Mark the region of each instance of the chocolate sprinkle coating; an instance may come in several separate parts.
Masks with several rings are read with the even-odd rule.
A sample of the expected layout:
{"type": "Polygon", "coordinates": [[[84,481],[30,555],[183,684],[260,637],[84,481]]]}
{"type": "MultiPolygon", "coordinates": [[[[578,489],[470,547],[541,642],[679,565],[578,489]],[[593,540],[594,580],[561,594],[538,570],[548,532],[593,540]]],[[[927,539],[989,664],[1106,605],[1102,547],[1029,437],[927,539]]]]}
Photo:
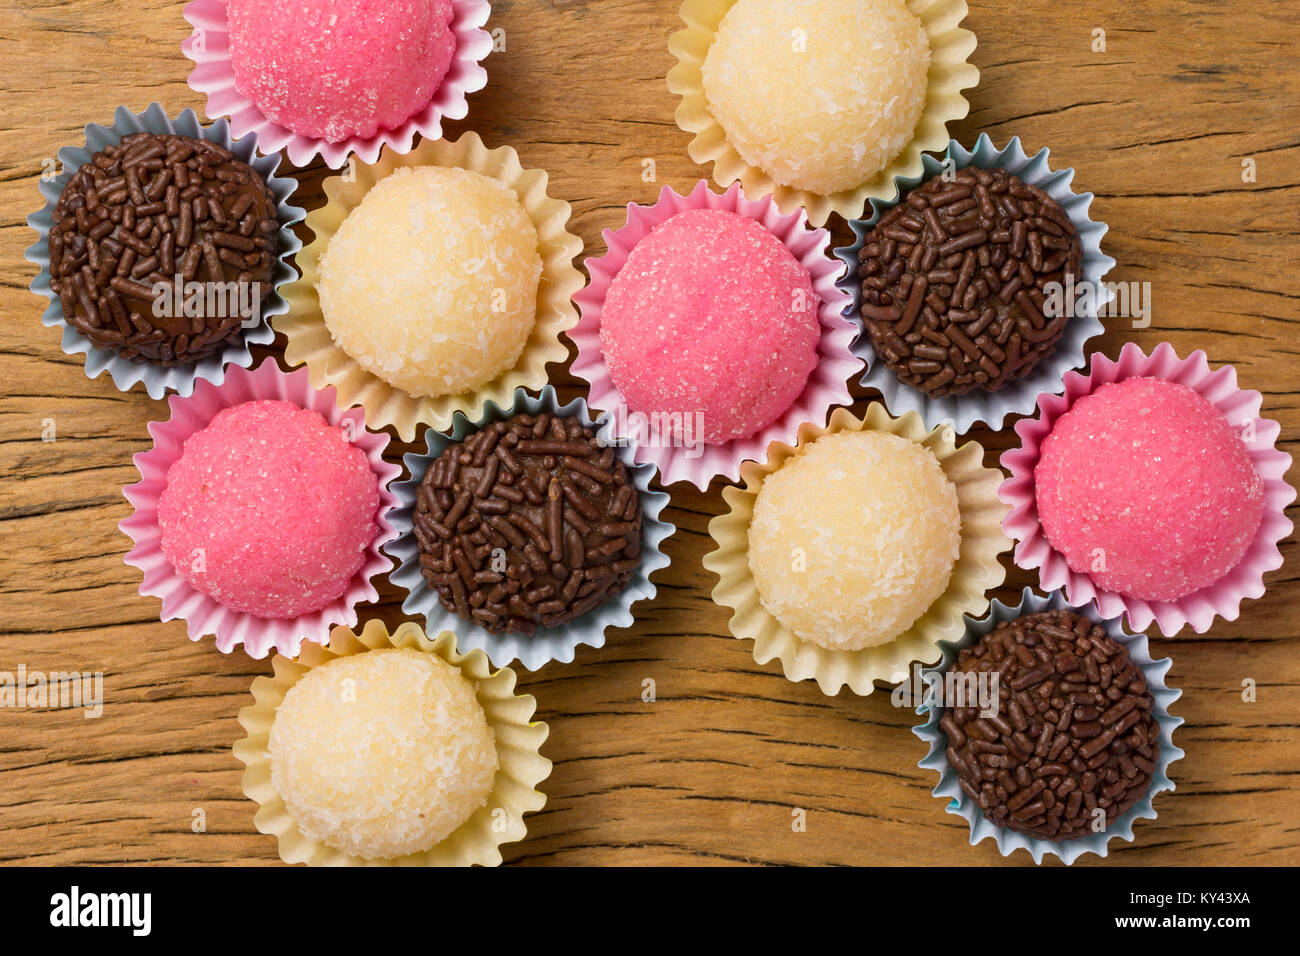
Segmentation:
{"type": "Polygon", "coordinates": [[[593,431],[574,419],[543,413],[538,415],[522,414],[484,426],[460,442],[448,445],[429,467],[419,487],[413,523],[423,576],[448,610],[493,632],[507,630],[532,635],[538,626],[554,627],[582,615],[624,589],[640,564],[642,517],[640,498],[627,469],[612,447],[602,447],[593,431]]]}
{"type": "Polygon", "coordinates": [[[155,315],[154,283],[164,282],[171,288],[178,274],[184,283],[261,283],[261,297],[268,295],[279,242],[276,200],[259,173],[219,144],[180,135],[137,132],[96,153],[71,176],[56,205],[49,237],[51,288],[59,297],[66,320],[97,348],[115,351],[126,359],[166,366],[189,364],[219,349],[238,335],[243,321],[238,309],[216,309],[229,315],[207,315],[206,291],[196,317],[172,307],[172,315],[155,315]]]}
{"type": "Polygon", "coordinates": [[[1146,794],[1158,758],[1159,734],[1144,673],[1099,624],[1071,611],[1056,610],[1027,615],[1001,624],[972,647],[961,650],[953,669],[959,672],[999,672],[998,715],[982,718],[978,706],[948,708],[939,722],[948,740],[947,757],[965,791],[994,824],[1047,840],[1066,840],[1091,834],[1095,808],[1104,810],[1107,827],[1146,794]]]}
{"type": "Polygon", "coordinates": [[[1082,248],[1077,231],[1062,207],[1046,193],[1003,170],[968,167],[957,171],[952,181],[936,177],[911,190],[904,201],[888,211],[865,238],[858,273],[862,286],[861,316],[877,355],[908,385],[933,396],[959,395],[977,388],[992,391],[1027,374],[1055,348],[1069,320],[1068,312],[1051,320],[1044,314],[1045,285],[1081,275],[1082,248]]]}

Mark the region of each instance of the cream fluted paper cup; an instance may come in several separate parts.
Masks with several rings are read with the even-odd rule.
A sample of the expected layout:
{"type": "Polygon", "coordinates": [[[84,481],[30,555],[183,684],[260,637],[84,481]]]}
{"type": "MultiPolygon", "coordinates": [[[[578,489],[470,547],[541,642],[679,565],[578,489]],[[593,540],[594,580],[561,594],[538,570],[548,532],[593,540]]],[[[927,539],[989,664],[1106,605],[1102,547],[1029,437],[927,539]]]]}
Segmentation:
{"type": "Polygon", "coordinates": [[[870,198],[893,200],[897,194],[895,178],[921,175],[923,152],[944,150],[949,140],[948,124],[966,116],[970,106],[961,91],[976,86],[980,71],[968,61],[976,46],[975,34],[959,26],[969,12],[965,0],[908,0],[908,8],[921,22],[929,41],[931,60],[928,71],[926,100],[910,142],[882,170],[856,187],[825,195],[777,183],[768,173],[744,161],[710,111],[703,83],[703,65],[721,21],[737,0],[685,0],[679,11],[684,27],[669,38],[669,50],[678,61],[667,74],[668,89],[682,98],[674,114],[678,127],[694,136],[687,147],[690,157],[699,164],[713,163],[713,180],[724,189],[738,180],[751,200],[771,194],[782,212],[790,213],[803,206],[813,226],[823,226],[833,212],[847,219],[860,216],[870,198]]]}
{"type": "Polygon", "coordinates": [[[334,386],[341,406],[362,405],[370,428],[394,427],[403,441],[412,441],[421,422],[441,431],[448,429],[457,411],[474,421],[480,418],[487,403],[509,404],[517,387],[537,391],[548,382],[547,364],[564,362],[569,351],[559,336],[577,323],[577,311],[570,298],[583,287],[583,277],[572,262],[582,249],[582,240],[568,231],[569,203],[548,196],[546,171],[523,168],[513,147],[487,148],[476,133],[470,132],[455,140],[428,140],[406,155],[384,150],[374,165],[356,165],[354,177],[334,177],[324,182],[327,203],[307,216],[306,224],[316,236],[296,257],[302,278],[288,288],[289,312],[273,322],[275,330],[286,335],[285,360],[290,366],[307,365],[314,387],[334,386]],[[514,365],[481,388],[451,395],[415,397],[368,371],[337,345],[326,326],[316,286],[321,258],[333,235],[371,187],[400,167],[455,166],[492,178],[514,190],[537,230],[543,267],[539,283],[535,326],[514,365]]]}
{"type": "Polygon", "coordinates": [[[736,638],[754,641],[753,656],[760,665],[778,658],[786,677],[794,682],[814,678],[824,693],[835,696],[844,685],[862,696],[873,692],[875,681],[895,683],[906,678],[910,661],[935,662],[940,656],[939,641],[956,641],[964,631],[963,615],[980,615],[989,607],[987,592],[1001,584],[1006,576],[998,557],[1012,545],[999,526],[1008,509],[996,496],[1002,473],[983,466],[983,447],[971,441],[957,448],[951,428],[941,427],[928,432],[915,412],[894,420],[878,402],[872,402],[860,419],[844,408],[836,409],[825,429],[809,423],[799,429],[795,447],[774,441],[764,463],[746,462],[741,473],[742,486],[722,490],[729,511],[710,520],[709,532],[718,547],[704,557],[704,566],[720,578],[712,593],[715,602],[733,611],[728,627],[736,638]],[[956,490],[961,523],[960,550],[946,589],[920,618],[892,642],[856,650],[830,650],[797,637],[764,607],[749,565],[749,527],[757,497],[765,479],[821,437],[832,433],[877,430],[902,437],[929,449],[956,490]]]}
{"type": "Polygon", "coordinates": [[[359,635],[342,626],[332,631],[329,646],[306,645],[297,661],[278,655],[273,659],[274,676],[257,678],[252,685],[254,703],[241,709],[238,718],[247,735],[234,744],[234,755],[245,765],[243,792],[261,806],[253,819],[258,831],[278,837],[280,855],[286,862],[320,866],[359,865],[400,866],[500,865],[500,845],[525,838],[524,814],[541,810],[546,796],[535,788],[550,774],[551,762],[539,753],[549,731],[545,723],[532,720],[537,705],[534,697],[515,693],[516,674],[508,667],[493,671],[483,651],[460,654],[450,631],[429,639],[418,625],[407,621],[391,634],[380,620],[370,620],[359,635]],[[444,840],[424,852],[386,860],[368,860],[350,856],[302,833],[271,780],[269,737],[277,709],[291,687],[311,669],[338,658],[387,647],[411,648],[438,656],[459,669],[476,687],[476,696],[495,735],[499,765],[487,803],[444,840]]]}

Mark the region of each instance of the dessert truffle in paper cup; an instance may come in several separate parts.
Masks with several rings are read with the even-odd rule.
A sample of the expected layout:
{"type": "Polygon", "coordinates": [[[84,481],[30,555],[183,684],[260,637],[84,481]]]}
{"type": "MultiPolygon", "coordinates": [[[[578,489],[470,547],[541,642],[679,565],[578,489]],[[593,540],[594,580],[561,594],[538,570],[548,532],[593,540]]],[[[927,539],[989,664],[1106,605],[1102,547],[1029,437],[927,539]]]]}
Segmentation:
{"type": "Polygon", "coordinates": [[[686,27],[671,36],[668,48],[678,61],[668,73],[668,89],[682,97],[675,114],[677,126],[693,136],[687,151],[697,163],[713,163],[713,179],[724,188],[739,180],[750,197],[772,196],[784,212],[805,208],[813,225],[824,225],[832,212],[847,218],[860,216],[869,197],[893,198],[895,177],[919,176],[923,151],[941,150],[948,141],[947,123],[966,117],[969,107],[962,90],[977,85],[979,70],[967,61],[976,46],[974,34],[958,26],[968,13],[963,0],[685,0],[679,11],[686,27]]]}
{"type": "Polygon", "coordinates": [[[273,324],[286,338],[285,361],[308,366],[315,387],[335,386],[341,405],[364,405],[370,427],[393,426],[404,441],[413,441],[419,423],[445,431],[458,411],[476,421],[488,401],[508,405],[517,387],[540,389],[547,381],[547,363],[565,361],[567,349],[558,336],[578,321],[571,297],[583,284],[573,261],[583,243],[567,230],[570,205],[546,195],[547,173],[523,167],[510,147],[488,150],[476,134],[468,132],[456,141],[426,141],[406,156],[385,151],[374,166],[358,166],[355,177],[334,177],[325,181],[326,204],[306,217],[316,238],[296,257],[303,279],[289,288],[290,311],[273,324]]]}
{"type": "Polygon", "coordinates": [[[655,464],[665,485],[685,480],[705,489],[716,474],[735,481],[743,460],[759,458],[770,441],[791,441],[802,422],[824,423],[830,407],[851,402],[848,380],[862,365],[851,351],[855,330],[843,314],[849,298],[834,285],[840,268],[827,254],[828,232],[808,227],[803,212],[782,214],[769,197],[749,201],[737,183],[720,196],[702,180],[687,197],[664,187],[655,206],[629,204],[625,226],[603,234],[609,252],[586,262],[592,281],[575,297],[582,318],[569,335],[578,350],[571,371],[589,382],[591,406],[611,413],[613,434],[633,441],[638,460],[655,464]]]}
{"type": "Polygon", "coordinates": [[[401,154],[410,151],[417,133],[426,141],[441,138],[443,119],[462,119],[468,114],[467,94],[483,89],[488,75],[481,62],[492,49],[492,37],[484,28],[490,13],[490,0],[361,0],[343,5],[316,0],[291,5],[272,0],[194,0],[185,7],[184,16],[195,29],[182,45],[182,53],[197,64],[188,77],[189,86],[205,97],[208,116],[228,116],[236,136],[256,131],[265,152],[285,150],[293,164],[306,167],[317,154],[332,168],[339,168],[353,152],[363,163],[375,162],[383,146],[401,154]]]}
{"type": "Polygon", "coordinates": [[[286,375],[268,358],[252,371],[233,367],[221,387],[201,381],[190,398],[170,397],[171,419],[149,424],[154,447],[133,457],[142,480],[123,489],[135,512],[118,525],[134,542],[124,561],[144,572],[140,594],[162,599],[161,620],[184,619],[192,641],[210,633],[223,654],[240,644],[255,659],[273,649],[294,657],[303,641],[324,642],[332,625],[357,623],[356,605],[378,598],[371,579],[392,566],[379,547],[397,535],[388,517],[397,500],[387,487],[401,469],[382,460],[388,436],[368,431],[361,409],[339,410],[332,392],[313,390],[303,369],[286,375]]]}
{"type": "Polygon", "coordinates": [[[552,660],[571,662],[578,645],[603,646],[607,629],[632,624],[634,603],[655,596],[651,574],[669,564],[661,546],[675,528],[661,517],[669,495],[650,489],[654,466],[634,463],[631,447],[614,445],[607,416],[593,421],[582,398],[562,405],[549,385],[536,398],[519,389],[508,406],[489,405],[476,423],[457,414],[450,436],[426,429],[427,452],[405,456],[410,478],[393,486],[399,502],[392,519],[403,533],[384,549],[400,563],[389,578],[409,592],[403,612],[424,617],[428,631],[452,631],[461,649],[484,650],[496,666],[516,660],[531,671],[552,660]]]}
{"type": "Polygon", "coordinates": [[[541,810],[546,797],[535,788],[550,774],[551,762],[539,753],[549,727],[534,719],[536,699],[515,691],[516,675],[508,668],[493,670],[483,651],[460,652],[448,631],[430,640],[415,623],[406,622],[390,635],[383,623],[372,619],[359,634],[339,626],[332,631],[328,647],[307,645],[297,661],[278,655],[273,659],[274,677],[258,677],[251,685],[255,703],[240,710],[239,720],[247,735],[234,744],[234,755],[244,764],[243,791],[260,806],[253,820],[259,832],[276,835],[282,860],[310,865],[493,866],[501,863],[500,845],[525,838],[524,814],[541,810]]]}
{"type": "Polygon", "coordinates": [[[1046,147],[1028,157],[1016,136],[999,150],[984,133],[971,151],[952,140],[943,162],[926,155],[920,175],[899,178],[897,196],[871,200],[871,218],[850,221],[856,242],[833,251],[848,266],[838,285],[853,297],[850,315],[865,326],[854,350],[868,363],[861,384],[877,389],[893,414],[916,411],[930,428],[948,421],[961,433],[980,421],[997,430],[1008,415],[1030,413],[1040,392],[1059,393],[1064,372],[1084,365],[1086,343],[1104,330],[1098,314],[1114,294],[1102,281],[1115,262],[1100,249],[1107,227],[1088,218],[1093,194],[1072,192],[1073,169],[1050,169],[1046,147]]]}
{"type": "Polygon", "coordinates": [[[303,210],[289,203],[297,181],[275,175],[280,157],[259,155],[256,136],[233,140],[224,120],[203,128],[193,110],[185,109],[173,119],[155,102],[140,114],[118,107],[111,126],[86,125],[84,146],[59,149],[59,174],[39,184],[46,205],[26,220],[39,236],[25,256],[40,268],[31,290],[50,299],[41,322],[62,329],[62,349],[69,355],[84,354],[86,374],[92,379],[107,371],[120,391],[142,382],[149,396],[160,399],[168,389],[188,396],[199,379],[220,384],[228,366],[251,366],[250,346],[270,344],[274,336],[265,319],[289,308],[278,290],[296,276],[285,260],[302,246],[290,227],[303,219],[303,210]],[[139,227],[152,219],[155,226],[141,235],[139,227]]]}
{"type": "Polygon", "coordinates": [[[950,427],[927,432],[914,412],[894,420],[874,401],[861,419],[838,408],[825,429],[807,423],[799,429],[796,447],[773,442],[763,463],[746,463],[742,470],[743,487],[723,488],[729,511],[710,520],[709,531],[718,547],[704,557],[704,565],[721,579],[712,592],[715,602],[732,610],[729,626],[735,637],[754,641],[754,658],[760,665],[778,657],[788,680],[815,679],[824,694],[836,695],[843,685],[864,696],[873,692],[875,680],[894,683],[905,679],[910,661],[934,662],[939,656],[939,640],[956,640],[962,632],[962,614],[982,614],[988,605],[987,591],[1001,584],[1005,575],[998,556],[1011,545],[999,526],[1006,509],[995,496],[1001,473],[983,466],[983,449],[973,441],[956,448],[950,427]]]}
{"type": "Polygon", "coordinates": [[[989,613],[978,619],[968,617],[961,641],[944,643],[941,664],[917,673],[906,689],[926,721],[913,732],[930,746],[919,766],[940,774],[933,796],[949,799],[948,811],[970,822],[972,847],[991,837],[1004,857],[1024,848],[1038,864],[1050,853],[1069,865],[1088,852],[1106,856],[1111,838],[1132,841],[1135,820],[1157,817],[1153,797],[1175,788],[1167,769],[1184,754],[1172,741],[1173,732],[1184,721],[1168,712],[1181,693],[1165,685],[1170,659],[1153,660],[1145,635],[1125,633],[1118,618],[1105,618],[1092,607],[1073,607],[1059,590],[1042,597],[1027,588],[1015,608],[994,600],[989,613]],[[1071,684],[1070,699],[1080,704],[1065,725],[1042,688],[1046,683],[1071,684]],[[983,753],[1005,754],[987,765],[996,775],[985,780],[983,753]],[[972,740],[990,745],[988,751],[972,745],[972,740]]]}
{"type": "Polygon", "coordinates": [[[1202,350],[1182,359],[1164,342],[1149,355],[1129,342],[1116,362],[1096,353],[1087,372],[1066,374],[1063,395],[1040,395],[1037,416],[1016,423],[1021,446],[1003,453],[1001,462],[1010,475],[998,492],[1011,509],[1003,528],[1016,539],[1015,560],[1021,567],[1038,570],[1044,589],[1063,588],[1072,604],[1094,603],[1106,618],[1125,614],[1131,627],[1144,630],[1154,621],[1167,637],[1189,624],[1200,634],[1218,617],[1234,621],[1243,600],[1264,595],[1264,574],[1282,566],[1279,542],[1293,530],[1284,510],[1296,497],[1285,477],[1292,458],[1276,447],[1279,424],[1260,416],[1261,394],[1238,388],[1232,366],[1211,370],[1202,350]]]}

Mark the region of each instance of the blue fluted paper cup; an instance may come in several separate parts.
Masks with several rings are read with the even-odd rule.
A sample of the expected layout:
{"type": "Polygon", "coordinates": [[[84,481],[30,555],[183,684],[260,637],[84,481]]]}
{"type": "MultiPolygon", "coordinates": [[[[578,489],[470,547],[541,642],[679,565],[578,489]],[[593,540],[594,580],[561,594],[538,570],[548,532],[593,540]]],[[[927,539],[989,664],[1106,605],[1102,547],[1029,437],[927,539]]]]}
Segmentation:
{"type": "Polygon", "coordinates": [[[932,795],[949,800],[947,812],[964,817],[971,826],[970,845],[992,838],[1003,856],[1009,856],[1019,849],[1027,850],[1038,864],[1046,854],[1054,854],[1068,865],[1089,852],[1105,858],[1111,838],[1133,841],[1133,822],[1145,818],[1156,819],[1153,797],[1176,786],[1168,775],[1168,766],[1185,755],[1172,741],[1173,732],[1184,720],[1169,713],[1169,706],[1181,696],[1181,691],[1167,687],[1165,676],[1173,662],[1168,658],[1152,659],[1146,635],[1126,633],[1119,617],[1104,619],[1093,606],[1069,605],[1062,591],[1053,591],[1044,597],[1025,587],[1020,604],[1011,608],[995,599],[988,614],[978,619],[966,617],[966,634],[957,644],[941,642],[942,659],[938,666],[922,671],[922,682],[929,674],[941,677],[954,664],[961,649],[972,645],[1000,624],[1028,614],[1049,610],[1071,610],[1101,624],[1109,635],[1126,649],[1134,664],[1143,671],[1151,697],[1159,734],[1159,751],[1146,795],[1116,819],[1105,831],[1065,841],[1039,839],[994,824],[985,817],[974,800],[960,786],[957,774],[947,759],[948,738],[939,724],[944,707],[923,701],[915,710],[927,720],[912,731],[930,747],[918,766],[939,773],[939,781],[932,795]]]}
{"type": "Polygon", "coordinates": [[[603,647],[607,628],[629,626],[633,621],[632,605],[653,597],[657,589],[650,576],[670,563],[661,546],[676,528],[659,517],[670,498],[665,492],[649,490],[656,469],[650,464],[634,464],[632,445],[617,446],[616,455],[625,463],[642,504],[642,562],[625,589],[588,612],[558,627],[539,627],[532,636],[506,631],[495,633],[446,609],[421,572],[419,546],[413,524],[418,490],[429,467],[448,445],[458,442],[483,425],[518,414],[550,413],[563,417],[574,417],[596,433],[600,442],[612,442],[612,422],[607,412],[593,421],[585,401],[579,397],[562,406],[553,387],[547,385],[537,397],[520,388],[515,391],[513,402],[506,408],[489,401],[481,418],[473,422],[457,411],[449,436],[430,428],[425,433],[427,452],[407,454],[403,459],[411,478],[391,486],[400,501],[390,518],[401,534],[383,549],[400,564],[389,579],[409,592],[402,609],[406,614],[424,618],[427,632],[453,631],[462,654],[481,648],[498,668],[518,660],[527,670],[536,670],[550,661],[571,662],[578,646],[603,647]]]}
{"type": "Polygon", "coordinates": [[[1095,291],[1092,306],[1071,318],[1051,355],[1041,360],[1027,376],[1010,381],[993,393],[976,389],[961,395],[934,397],[902,383],[892,369],[877,359],[869,334],[860,334],[853,351],[868,364],[860,384],[879,390],[890,413],[898,417],[909,411],[918,412],[928,430],[947,423],[963,434],[979,421],[998,430],[1007,416],[1031,414],[1041,393],[1060,394],[1065,372],[1084,366],[1086,342],[1105,331],[1097,313],[1114,295],[1102,282],[1116,262],[1101,251],[1101,240],[1109,227],[1088,218],[1092,193],[1075,193],[1070,186],[1075,171],[1071,168],[1052,170],[1048,164],[1049,150],[1045,147],[1031,157],[1024,152],[1019,137],[1013,137],[1003,149],[997,149],[986,133],[980,135],[972,151],[951,140],[942,161],[926,154],[922,176],[895,178],[895,196],[890,200],[870,199],[871,218],[848,220],[856,240],[850,245],[832,250],[848,267],[837,284],[853,298],[846,314],[861,327],[861,281],[858,276],[859,256],[868,233],[888,210],[903,202],[909,190],[940,174],[949,159],[957,170],[971,166],[987,169],[1000,168],[1043,190],[1061,205],[1078,232],[1082,248],[1082,274],[1078,283],[1091,283],[1095,291]]]}
{"type": "Polygon", "coordinates": [[[59,176],[38,183],[46,204],[26,220],[39,238],[24,254],[40,270],[29,288],[50,300],[41,322],[62,328],[62,350],[69,355],[84,354],[86,375],[92,379],[107,371],[117,388],[124,392],[141,382],[151,398],[161,399],[168,389],[188,398],[199,379],[220,385],[230,364],[248,369],[252,363],[251,345],[268,345],[275,338],[267,317],[288,311],[288,304],[278,291],[297,276],[286,260],[302,247],[291,226],[306,217],[303,209],[288,203],[298,184],[293,178],[275,175],[281,155],[259,156],[255,134],[232,141],[226,119],[204,128],[193,109],[185,109],[173,120],[156,101],[140,114],[118,106],[111,126],[86,125],[84,146],[65,146],[58,151],[59,176]],[[261,174],[277,203],[279,254],[272,276],[272,292],[263,299],[260,310],[243,322],[243,333],[217,351],[185,366],[164,367],[133,361],[108,350],[97,348],[66,321],[58,296],[51,290],[49,236],[55,207],[65,187],[77,170],[97,152],[135,132],[183,135],[219,144],[261,174]]]}

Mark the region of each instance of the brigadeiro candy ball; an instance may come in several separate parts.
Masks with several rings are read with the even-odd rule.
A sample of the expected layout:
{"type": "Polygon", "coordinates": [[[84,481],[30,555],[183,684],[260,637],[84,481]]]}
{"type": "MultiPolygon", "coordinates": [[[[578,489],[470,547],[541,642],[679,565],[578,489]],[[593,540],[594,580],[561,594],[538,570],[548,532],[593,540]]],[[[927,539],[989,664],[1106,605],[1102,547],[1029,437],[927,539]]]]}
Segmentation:
{"type": "Polygon", "coordinates": [[[977,389],[992,392],[1029,374],[1052,353],[1070,321],[1069,309],[1053,310],[1048,299],[1054,288],[1071,287],[1081,276],[1082,247],[1076,228],[1061,205],[1044,191],[1003,170],[966,167],[949,178],[935,177],[910,191],[903,202],[889,210],[865,237],[858,273],[862,286],[861,316],[876,354],[907,385],[932,396],[960,395],[977,389]]]}
{"type": "Polygon", "coordinates": [[[364,452],[347,441],[341,428],[329,425],[321,415],[288,402],[261,400],[223,409],[205,427],[187,438],[181,456],[170,467],[158,507],[162,550],[177,571],[192,586],[228,608],[272,619],[293,618],[319,609],[342,595],[365,559],[366,550],[376,533],[379,484],[364,452]]]}
{"type": "Polygon", "coordinates": [[[908,147],[925,106],[931,50],[924,26],[903,0],[738,0],[724,16],[706,56],[701,75],[709,110],[741,157],[780,184],[825,195],[854,188],[872,178],[908,147]]]}
{"type": "Polygon", "coordinates": [[[499,764],[495,738],[473,684],[460,670],[436,655],[409,648],[383,648],[336,659],[307,671],[287,692],[277,710],[268,740],[272,783],[301,834],[351,855],[369,860],[391,859],[428,850],[449,836],[488,801],[499,764]]]}
{"type": "Polygon", "coordinates": [[[414,519],[424,577],[448,610],[493,632],[510,631],[532,635],[538,627],[559,626],[591,610],[623,590],[641,563],[642,509],[639,494],[623,461],[580,421],[545,413],[517,415],[485,426],[458,442],[450,443],[430,465],[421,483],[414,519]]]}
{"type": "Polygon", "coordinates": [[[1260,525],[1264,506],[1263,483],[1239,434],[1207,399],[1182,384],[1151,378],[1133,378],[1103,386],[1077,401],[1057,422],[1043,443],[1034,475],[1038,515],[1048,541],[1074,571],[1088,576],[1102,587],[1143,601],[1174,601],[1216,582],[1240,562],[1260,525]]]}
{"type": "Polygon", "coordinates": [[[755,501],[748,535],[750,568],[763,606],[798,638],[832,650],[855,650],[892,642],[911,627],[946,590],[961,547],[961,520],[957,492],[928,448],[897,435],[873,431],[833,433],[817,439],[765,478],[755,501]]]}
{"type": "Polygon", "coordinates": [[[399,168],[371,188],[330,239],[321,261],[317,287],[324,321],[337,345],[368,371],[415,397],[455,395],[484,386],[515,365],[535,325],[542,264],[536,227],[512,189],[482,174],[458,168],[428,166],[399,168]]]}
{"type": "Polygon", "coordinates": [[[430,101],[448,71],[455,49],[452,0],[292,0],[229,0],[227,8],[231,62],[237,91],[256,104],[266,117],[301,135],[337,142],[353,137],[369,137],[377,131],[399,126],[430,101]]]}
{"type": "Polygon", "coordinates": [[[239,335],[244,322],[260,314],[263,299],[272,292],[272,273],[280,251],[276,200],[260,174],[220,144],[187,136],[136,132],[95,153],[68,181],[54,210],[50,234],[50,288],[59,296],[66,320],[95,346],[133,361],[166,367],[190,364],[221,349],[239,335]]]}
{"type": "Polygon", "coordinates": [[[715,443],[747,437],[775,421],[802,392],[817,360],[819,302],[809,273],[784,244],[755,220],[723,210],[693,209],[673,215],[638,242],[611,283],[601,319],[601,344],[611,378],[631,411],[650,415],[657,413],[699,415],[705,441],[715,443]]]}
{"type": "Polygon", "coordinates": [[[1026,615],[999,625],[972,647],[962,649],[952,671],[958,674],[999,676],[992,716],[976,705],[947,708],[940,722],[949,744],[947,754],[963,789],[993,824],[1047,840],[1067,840],[1090,835],[1108,826],[1146,795],[1158,760],[1159,732],[1144,672],[1133,663],[1127,650],[1090,619],[1066,609],[1026,615]]]}

